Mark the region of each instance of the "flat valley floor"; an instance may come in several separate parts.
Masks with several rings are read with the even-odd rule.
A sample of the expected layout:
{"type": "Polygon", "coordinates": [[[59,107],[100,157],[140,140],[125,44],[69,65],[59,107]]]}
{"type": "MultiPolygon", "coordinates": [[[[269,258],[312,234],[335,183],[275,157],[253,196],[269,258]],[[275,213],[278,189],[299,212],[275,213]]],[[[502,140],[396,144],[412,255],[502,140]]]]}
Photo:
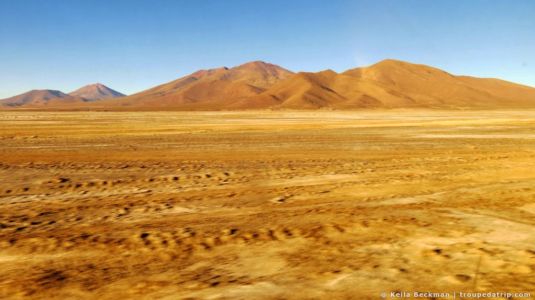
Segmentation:
{"type": "Polygon", "coordinates": [[[487,291],[535,292],[535,111],[408,111],[304,112],[0,112],[0,298],[20,299],[380,299],[381,292],[404,291],[438,292],[487,291]]]}

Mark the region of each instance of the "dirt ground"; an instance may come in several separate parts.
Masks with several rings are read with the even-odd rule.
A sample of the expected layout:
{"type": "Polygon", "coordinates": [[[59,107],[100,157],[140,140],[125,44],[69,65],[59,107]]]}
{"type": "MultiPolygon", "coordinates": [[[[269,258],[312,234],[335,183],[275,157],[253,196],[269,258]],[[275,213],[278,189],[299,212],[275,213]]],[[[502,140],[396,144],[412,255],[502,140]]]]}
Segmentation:
{"type": "MultiPolygon", "coordinates": [[[[392,292],[441,292],[478,291],[535,292],[535,111],[402,111],[314,112],[0,112],[0,298],[69,299],[379,299],[383,291],[389,300],[392,292]]],[[[422,299],[442,299],[434,294],[422,299]]]]}

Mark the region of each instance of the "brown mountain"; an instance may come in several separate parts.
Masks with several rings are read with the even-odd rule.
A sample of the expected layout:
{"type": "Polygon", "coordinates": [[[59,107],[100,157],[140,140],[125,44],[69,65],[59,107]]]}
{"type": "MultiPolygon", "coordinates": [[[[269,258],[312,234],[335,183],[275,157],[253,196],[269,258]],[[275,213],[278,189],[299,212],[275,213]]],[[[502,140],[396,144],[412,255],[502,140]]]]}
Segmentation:
{"type": "Polygon", "coordinates": [[[104,85],[98,83],[85,86],[73,92],[66,94],[57,90],[34,90],[12,97],[4,99],[0,99],[0,106],[14,108],[18,107],[41,108],[74,108],[83,107],[88,102],[119,97],[123,97],[124,95],[104,85]]]}
{"type": "Polygon", "coordinates": [[[107,101],[98,105],[129,107],[162,108],[169,107],[183,109],[224,109],[232,107],[237,103],[250,98],[263,92],[275,83],[290,77],[293,73],[276,65],[255,61],[232,68],[221,68],[206,70],[202,70],[176,80],[124,98],[113,102],[107,101]]]}
{"type": "MultiPolygon", "coordinates": [[[[250,99],[253,106],[260,107],[264,104],[269,103],[269,107],[278,108],[303,109],[334,108],[361,108],[380,107],[384,105],[378,98],[384,100],[393,96],[382,88],[354,77],[337,73],[331,70],[327,70],[315,73],[304,72],[298,73],[290,79],[279,82],[263,93],[250,99]]],[[[248,103],[243,103],[244,107],[248,103]]]]}
{"type": "Polygon", "coordinates": [[[401,96],[407,100],[385,104],[385,106],[407,106],[411,104],[420,107],[467,108],[473,108],[514,107],[535,106],[535,88],[521,85],[497,79],[462,76],[456,76],[436,68],[394,60],[385,60],[369,67],[352,69],[342,73],[387,89],[395,96],[401,96]]]}
{"type": "Polygon", "coordinates": [[[68,95],[60,91],[54,90],[34,90],[12,97],[0,100],[0,105],[10,107],[25,107],[44,106],[52,104],[57,104],[61,102],[68,103],[78,102],[82,102],[83,100],[79,98],[68,95]]]}
{"type": "MultiPolygon", "coordinates": [[[[535,107],[535,88],[521,85],[497,79],[456,76],[433,67],[394,60],[385,60],[371,66],[352,69],[339,73],[329,70],[318,72],[304,72],[294,73],[275,65],[258,61],[248,63],[232,68],[222,68],[198,71],[192,74],[133,95],[117,99],[107,99],[96,102],[82,101],[72,101],[60,102],[67,109],[126,109],[130,110],[159,109],[188,110],[229,110],[252,109],[351,109],[374,108],[432,108],[453,109],[512,108],[535,107]]],[[[16,100],[16,104],[23,105],[26,101],[16,100]]]]}
{"type": "Polygon", "coordinates": [[[125,95],[110,88],[104,85],[99,83],[87,85],[73,92],[69,93],[69,95],[75,97],[82,98],[88,101],[93,101],[105,99],[110,98],[115,98],[124,97],[125,95]]]}
{"type": "Polygon", "coordinates": [[[258,106],[257,103],[271,103],[270,107],[279,108],[306,109],[328,108],[335,109],[382,108],[450,108],[454,109],[475,108],[535,107],[535,88],[520,85],[496,79],[491,79],[462,76],[456,76],[432,67],[393,60],[385,60],[368,67],[352,69],[342,73],[337,73],[330,70],[314,73],[298,73],[287,80],[279,82],[263,93],[250,99],[251,106],[258,106]]]}

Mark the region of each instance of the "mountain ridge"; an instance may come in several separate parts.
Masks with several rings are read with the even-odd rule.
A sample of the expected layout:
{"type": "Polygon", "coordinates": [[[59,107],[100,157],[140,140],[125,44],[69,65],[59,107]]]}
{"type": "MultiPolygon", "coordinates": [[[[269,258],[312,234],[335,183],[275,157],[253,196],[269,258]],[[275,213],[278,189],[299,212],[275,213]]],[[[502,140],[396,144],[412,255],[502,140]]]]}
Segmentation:
{"type": "MultiPolygon", "coordinates": [[[[535,88],[494,78],[480,78],[463,75],[455,75],[435,67],[392,59],[387,59],[368,66],[349,69],[339,73],[329,69],[317,72],[293,72],[277,65],[260,61],[253,61],[229,68],[223,67],[201,70],[132,95],[119,98],[78,101],[53,102],[57,107],[65,109],[146,110],[236,110],[259,109],[371,109],[388,108],[469,109],[516,108],[535,108],[535,88]]],[[[82,94],[75,92],[68,96],[77,96],[82,94]]]]}
{"type": "Polygon", "coordinates": [[[38,90],[32,90],[22,94],[0,100],[2,105],[2,106],[13,107],[31,106],[38,105],[46,105],[51,102],[58,99],[70,101],[76,101],[76,98],[57,90],[43,89],[38,90]]]}
{"type": "Polygon", "coordinates": [[[71,106],[88,102],[99,101],[104,99],[124,97],[125,95],[99,83],[94,83],[82,87],[68,94],[58,90],[47,89],[35,90],[31,90],[27,92],[4,99],[0,99],[0,107],[11,107],[9,108],[22,107],[67,106],[71,106]]]}
{"type": "Polygon", "coordinates": [[[95,84],[90,84],[82,87],[74,91],[69,93],[70,96],[83,98],[88,101],[93,101],[105,99],[110,98],[117,98],[127,96],[123,94],[104,85],[100,83],[93,83],[95,84]]]}

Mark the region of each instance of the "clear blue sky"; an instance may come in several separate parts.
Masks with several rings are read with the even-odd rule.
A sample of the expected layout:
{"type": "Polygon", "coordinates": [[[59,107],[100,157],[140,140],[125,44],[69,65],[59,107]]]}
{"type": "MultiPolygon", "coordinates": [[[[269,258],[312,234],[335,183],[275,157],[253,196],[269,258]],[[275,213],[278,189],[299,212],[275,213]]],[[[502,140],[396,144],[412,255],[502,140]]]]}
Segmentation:
{"type": "Polygon", "coordinates": [[[0,0],[0,98],[39,88],[57,89],[68,92],[88,83],[100,82],[125,93],[133,93],[177,78],[202,68],[237,65],[252,60],[262,60],[278,64],[295,71],[316,71],[329,68],[338,71],[369,64],[387,58],[393,58],[432,65],[454,73],[500,78],[535,86],[535,1],[472,0],[468,1],[389,1],[239,0],[167,0],[138,1],[132,0],[0,0]]]}

